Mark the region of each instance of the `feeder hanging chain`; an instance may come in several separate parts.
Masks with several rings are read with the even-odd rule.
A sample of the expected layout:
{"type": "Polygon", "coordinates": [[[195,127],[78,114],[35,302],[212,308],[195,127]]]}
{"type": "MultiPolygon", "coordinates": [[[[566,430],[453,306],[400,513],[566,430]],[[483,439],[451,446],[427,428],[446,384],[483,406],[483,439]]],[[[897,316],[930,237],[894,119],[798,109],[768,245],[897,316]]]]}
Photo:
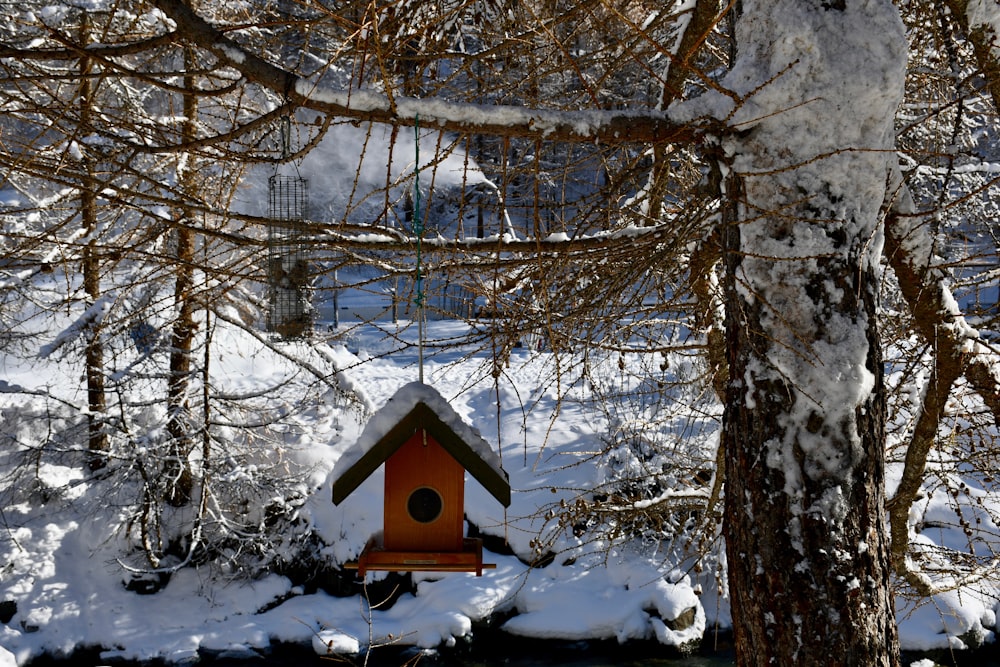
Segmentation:
{"type": "Polygon", "coordinates": [[[281,119],[280,131],[281,135],[281,148],[282,160],[287,160],[291,154],[291,119],[289,115],[283,115],[281,119]]]}
{"type": "Polygon", "coordinates": [[[420,190],[419,181],[420,177],[419,146],[419,116],[416,116],[414,125],[415,137],[414,198],[414,211],[413,232],[416,237],[416,295],[415,304],[418,309],[422,308],[424,300],[422,268],[421,263],[421,243],[424,227],[420,209],[420,190]]]}

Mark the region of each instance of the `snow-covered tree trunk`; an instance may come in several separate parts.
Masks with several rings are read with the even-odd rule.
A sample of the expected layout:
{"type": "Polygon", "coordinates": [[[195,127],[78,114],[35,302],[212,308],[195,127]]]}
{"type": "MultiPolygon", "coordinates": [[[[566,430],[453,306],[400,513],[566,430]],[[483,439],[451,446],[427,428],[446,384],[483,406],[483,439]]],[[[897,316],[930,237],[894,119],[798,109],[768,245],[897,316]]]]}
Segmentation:
{"type": "Polygon", "coordinates": [[[732,160],[729,192],[738,220],[724,230],[729,384],[724,422],[727,447],[725,531],[735,633],[740,665],[893,665],[899,660],[884,524],[884,397],[876,315],[881,235],[879,221],[894,144],[893,117],[902,95],[907,43],[897,11],[889,0],[745,0],[737,26],[738,60],[724,84],[742,98],[728,119],[739,134],[725,146],[732,160]]]}

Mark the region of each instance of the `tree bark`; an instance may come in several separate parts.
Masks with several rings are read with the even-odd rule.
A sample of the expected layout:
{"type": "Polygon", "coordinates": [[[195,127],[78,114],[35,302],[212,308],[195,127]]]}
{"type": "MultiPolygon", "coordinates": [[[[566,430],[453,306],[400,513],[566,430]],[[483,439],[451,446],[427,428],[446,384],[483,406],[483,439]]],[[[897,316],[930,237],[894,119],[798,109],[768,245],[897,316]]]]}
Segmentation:
{"type": "MultiPolygon", "coordinates": [[[[86,335],[85,350],[85,373],[88,401],[88,466],[93,472],[105,467],[109,444],[105,421],[106,399],[104,376],[104,351],[101,330],[101,318],[95,318],[86,335]]],[[[97,200],[94,168],[91,160],[85,160],[83,167],[87,174],[87,180],[80,188],[80,211],[86,242],[82,250],[82,271],[84,292],[87,296],[85,306],[89,308],[95,304],[101,296],[100,257],[97,240],[91,237],[97,228],[97,200]]],[[[89,134],[93,109],[94,82],[92,76],[93,65],[90,58],[83,56],[80,60],[80,88],[79,99],[81,136],[89,134]]],[[[90,43],[89,22],[86,13],[81,13],[81,32],[83,44],[90,43]]]]}
{"type": "Polygon", "coordinates": [[[906,48],[899,16],[889,2],[864,3],[744,0],[737,26],[738,59],[730,85],[743,86],[753,102],[747,109],[735,109],[732,119],[743,132],[726,143],[734,164],[726,188],[735,221],[723,229],[724,290],[729,381],[724,416],[726,482],[724,528],[737,660],[740,665],[826,665],[889,666],[898,664],[899,655],[884,517],[884,435],[885,401],[876,313],[879,277],[877,226],[889,171],[895,107],[901,99],[906,48]],[[846,73],[843,62],[875,41],[885,46],[862,69],[846,73]]]}
{"type": "MultiPolygon", "coordinates": [[[[192,371],[192,352],[197,325],[194,318],[196,305],[194,294],[195,236],[191,223],[192,209],[183,205],[180,210],[182,220],[176,227],[176,269],[174,287],[175,317],[172,328],[167,404],[168,410],[167,432],[170,440],[164,472],[167,485],[166,498],[171,505],[182,506],[191,501],[194,484],[189,458],[194,442],[191,431],[193,427],[189,399],[192,371]]],[[[183,104],[185,120],[182,131],[184,143],[195,139],[198,108],[196,96],[192,93],[184,95],[183,104]]],[[[198,190],[197,175],[192,156],[188,155],[182,165],[179,181],[183,194],[193,198],[198,190]]],[[[185,49],[185,64],[189,71],[197,68],[191,49],[185,49]]],[[[188,75],[184,79],[185,90],[194,91],[194,78],[188,75]]]]}
{"type": "MultiPolygon", "coordinates": [[[[791,416],[813,400],[797,387],[795,378],[772,374],[766,381],[757,377],[751,386],[731,382],[724,415],[726,451],[725,536],[735,638],[739,665],[895,665],[899,657],[884,526],[884,400],[875,312],[875,275],[855,264],[829,262],[818,280],[833,277],[859,298],[829,304],[864,330],[867,349],[866,367],[876,382],[869,397],[855,408],[856,424],[829,424],[816,407],[806,424],[806,436],[821,437],[830,450],[844,455],[844,461],[830,475],[819,472],[822,465],[810,460],[789,422],[791,416]],[[774,465],[772,448],[779,443],[791,443],[793,458],[774,465]],[[839,515],[832,517],[824,511],[832,503],[839,505],[839,515]],[[796,476],[801,486],[788,494],[796,476]],[[853,443],[849,430],[855,429],[859,440],[853,443]]],[[[754,377],[758,368],[766,368],[778,342],[762,311],[769,306],[744,297],[739,281],[744,250],[738,226],[728,228],[726,255],[727,344],[731,377],[754,377]]],[[[814,343],[824,343],[822,332],[814,343]]]]}
{"type": "Polygon", "coordinates": [[[193,446],[191,415],[189,400],[192,368],[191,360],[194,337],[197,327],[194,321],[193,277],[194,233],[184,225],[179,225],[176,231],[176,260],[177,264],[174,288],[175,318],[172,327],[167,403],[168,415],[166,429],[169,439],[167,457],[164,466],[164,478],[166,482],[166,499],[172,506],[183,506],[190,501],[193,488],[193,478],[188,459],[193,446]]]}

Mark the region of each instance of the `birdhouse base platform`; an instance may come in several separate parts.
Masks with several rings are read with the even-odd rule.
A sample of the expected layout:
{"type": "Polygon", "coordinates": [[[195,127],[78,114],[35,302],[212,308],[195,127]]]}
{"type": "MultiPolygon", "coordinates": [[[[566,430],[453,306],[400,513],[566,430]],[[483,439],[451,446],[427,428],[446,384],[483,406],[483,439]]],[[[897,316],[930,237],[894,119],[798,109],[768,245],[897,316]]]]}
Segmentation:
{"type": "Polygon", "coordinates": [[[418,571],[441,572],[475,572],[477,576],[481,576],[484,569],[495,569],[496,565],[491,563],[483,563],[482,542],[479,538],[464,538],[462,551],[451,552],[431,551],[388,551],[379,546],[369,545],[361,555],[356,563],[352,562],[344,564],[347,569],[357,569],[360,576],[364,577],[367,571],[387,571],[410,572],[418,571]]]}

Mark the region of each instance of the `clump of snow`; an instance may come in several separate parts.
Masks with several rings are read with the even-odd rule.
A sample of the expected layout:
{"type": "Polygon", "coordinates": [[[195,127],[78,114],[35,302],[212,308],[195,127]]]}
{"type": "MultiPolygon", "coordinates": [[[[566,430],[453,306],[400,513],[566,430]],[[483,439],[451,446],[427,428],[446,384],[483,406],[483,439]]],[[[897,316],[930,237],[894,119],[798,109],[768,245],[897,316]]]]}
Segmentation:
{"type": "Polygon", "coordinates": [[[505,476],[500,459],[490,444],[482,436],[479,431],[462,419],[450,404],[433,386],[420,382],[412,382],[404,385],[386,402],[384,406],[372,415],[360,437],[338,462],[334,471],[335,478],[352,466],[421,402],[428,407],[461,439],[485,462],[491,466],[500,476],[505,476]]]}
{"type": "Polygon", "coordinates": [[[317,654],[322,655],[353,655],[358,654],[361,650],[361,644],[358,638],[352,635],[344,633],[338,630],[330,630],[324,629],[316,632],[313,637],[312,645],[317,654]]]}
{"type": "Polygon", "coordinates": [[[100,326],[111,307],[116,297],[115,293],[108,293],[100,297],[92,304],[74,321],[67,327],[56,335],[53,340],[44,344],[40,347],[38,355],[40,359],[45,359],[66,345],[71,343],[89,330],[93,330],[100,326]]]}
{"type": "Polygon", "coordinates": [[[613,561],[606,567],[582,570],[561,565],[553,565],[536,574],[530,589],[518,596],[516,606],[519,613],[503,625],[504,629],[513,634],[537,638],[582,639],[594,638],[615,639],[621,643],[631,640],[655,638],[663,644],[682,647],[701,638],[707,625],[704,610],[688,579],[684,576],[671,583],[665,580],[665,575],[642,563],[613,561]],[[695,613],[689,625],[676,623],[688,609],[695,613]]]}
{"type": "Polygon", "coordinates": [[[980,28],[986,28],[987,32],[992,35],[993,41],[992,49],[994,59],[1000,54],[1000,49],[996,43],[996,39],[1000,34],[1000,6],[993,0],[967,0],[966,12],[969,28],[973,31],[980,28]]]}
{"type": "MultiPolygon", "coordinates": [[[[842,10],[786,0],[745,3],[736,42],[742,46],[737,62],[721,83],[732,95],[714,92],[670,108],[671,117],[679,121],[712,115],[744,133],[724,141],[734,169],[743,176],[746,195],[745,220],[739,225],[743,255],[737,283],[747,303],[763,302],[761,324],[774,340],[765,360],[749,365],[745,381],[750,402],[757,386],[773,380],[790,387],[797,395],[781,429],[788,437],[766,443],[765,462],[785,473],[786,493],[795,498],[803,484],[803,476],[851,482],[855,465],[860,459],[855,413],[868,399],[875,384],[872,370],[867,368],[868,346],[864,313],[841,312],[828,306],[845,300],[844,287],[822,278],[826,264],[853,267],[854,272],[878,271],[880,249],[879,214],[894,156],[894,116],[903,94],[907,43],[898,11],[888,2],[851,2],[842,10]],[[848,447],[832,433],[848,433],[848,447]]],[[[835,488],[805,511],[818,512],[838,524],[846,509],[835,488]]]]}
{"type": "Polygon", "coordinates": [[[229,61],[235,64],[242,64],[245,60],[245,53],[241,50],[229,44],[223,43],[217,43],[215,48],[222,52],[229,61]]]}
{"type": "Polygon", "coordinates": [[[973,590],[952,590],[936,594],[929,600],[922,601],[913,608],[903,610],[905,620],[899,627],[901,645],[909,650],[926,651],[949,648],[956,650],[972,649],[995,641],[994,631],[996,616],[994,611],[995,601],[973,590]]]}

